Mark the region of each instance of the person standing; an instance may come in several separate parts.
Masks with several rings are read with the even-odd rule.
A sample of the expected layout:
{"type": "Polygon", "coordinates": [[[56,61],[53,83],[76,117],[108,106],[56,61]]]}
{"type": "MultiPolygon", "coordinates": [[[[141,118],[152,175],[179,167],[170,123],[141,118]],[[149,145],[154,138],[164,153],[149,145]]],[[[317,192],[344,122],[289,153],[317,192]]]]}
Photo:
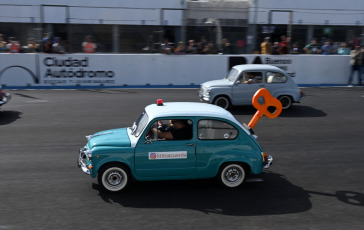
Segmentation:
{"type": "Polygon", "coordinates": [[[2,34],[0,34],[0,51],[1,53],[6,52],[7,52],[8,48],[7,50],[7,43],[4,38],[4,35],[2,34]]]}
{"type": "Polygon", "coordinates": [[[223,38],[222,41],[220,53],[225,54],[232,54],[234,53],[233,48],[231,44],[227,38],[223,38]]]}
{"type": "Polygon", "coordinates": [[[272,54],[274,55],[278,55],[279,53],[279,42],[274,42],[272,49],[272,54]]]}
{"type": "Polygon", "coordinates": [[[348,55],[350,54],[350,50],[347,46],[346,42],[345,42],[341,43],[341,44],[337,51],[337,54],[342,55],[348,55]]]}
{"type": "Polygon", "coordinates": [[[329,40],[327,40],[323,46],[321,48],[321,54],[326,55],[334,54],[333,53],[334,48],[331,44],[331,41],[329,40]]]}
{"type": "Polygon", "coordinates": [[[279,44],[279,54],[284,55],[282,54],[286,54],[288,53],[288,49],[286,37],[285,36],[281,36],[281,42],[279,44]]]}
{"type": "Polygon", "coordinates": [[[65,49],[64,48],[62,39],[60,37],[56,37],[56,41],[52,46],[53,53],[63,54],[65,53],[65,49]]]}
{"type": "Polygon", "coordinates": [[[21,47],[18,41],[15,40],[15,37],[10,37],[9,40],[9,44],[8,42],[7,48],[9,53],[20,53],[21,47]]]}
{"type": "Polygon", "coordinates": [[[359,84],[360,86],[361,84],[361,63],[360,56],[361,52],[360,50],[360,46],[355,46],[355,47],[350,53],[350,61],[351,69],[348,81],[348,86],[350,87],[354,86],[352,84],[353,76],[355,72],[358,72],[359,84]]]}
{"type": "Polygon", "coordinates": [[[315,38],[314,37],[311,41],[311,43],[307,44],[304,48],[305,53],[308,54],[320,54],[321,52],[320,46],[317,42],[317,39],[315,38]]]}
{"type": "Polygon", "coordinates": [[[261,43],[261,54],[271,54],[272,50],[272,45],[270,41],[270,38],[269,37],[265,37],[264,41],[265,42],[261,43]]]}
{"type": "Polygon", "coordinates": [[[95,53],[95,51],[97,47],[92,36],[91,35],[87,35],[89,36],[86,36],[85,40],[82,44],[83,50],[85,53],[95,53]]]}

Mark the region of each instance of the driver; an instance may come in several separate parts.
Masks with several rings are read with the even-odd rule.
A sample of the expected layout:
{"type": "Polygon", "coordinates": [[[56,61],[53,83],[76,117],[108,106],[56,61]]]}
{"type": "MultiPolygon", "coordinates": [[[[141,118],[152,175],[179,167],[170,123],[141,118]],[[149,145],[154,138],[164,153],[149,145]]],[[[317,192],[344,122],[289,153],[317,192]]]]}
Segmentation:
{"type": "Polygon", "coordinates": [[[251,84],[258,83],[258,81],[254,74],[252,73],[248,73],[248,80],[243,83],[251,84]]]}
{"type": "Polygon", "coordinates": [[[158,136],[159,138],[163,138],[169,140],[188,140],[192,138],[192,126],[188,124],[188,120],[183,119],[180,119],[176,120],[171,120],[171,124],[172,124],[169,129],[170,130],[164,130],[158,129],[158,136]]]}

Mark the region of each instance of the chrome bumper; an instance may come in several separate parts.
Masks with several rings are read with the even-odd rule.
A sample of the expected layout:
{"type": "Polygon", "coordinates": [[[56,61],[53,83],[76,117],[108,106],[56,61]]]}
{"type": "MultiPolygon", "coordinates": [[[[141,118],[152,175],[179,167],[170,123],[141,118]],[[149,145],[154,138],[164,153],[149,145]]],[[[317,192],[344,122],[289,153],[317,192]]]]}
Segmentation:
{"type": "Polygon", "coordinates": [[[5,104],[11,99],[11,95],[7,93],[0,102],[0,106],[1,106],[5,104]]]}
{"type": "Polygon", "coordinates": [[[264,169],[266,169],[270,168],[270,167],[273,163],[273,157],[270,155],[268,155],[268,157],[267,161],[264,165],[264,167],[263,165],[264,169]]]}
{"type": "Polygon", "coordinates": [[[86,163],[86,157],[87,157],[84,151],[85,151],[85,148],[81,148],[79,152],[79,156],[77,162],[78,167],[81,168],[84,173],[89,174],[90,174],[90,170],[87,168],[86,163]]]}
{"type": "Polygon", "coordinates": [[[205,96],[200,92],[198,92],[198,95],[200,99],[200,101],[204,102],[211,103],[210,97],[209,96],[205,96]]]}

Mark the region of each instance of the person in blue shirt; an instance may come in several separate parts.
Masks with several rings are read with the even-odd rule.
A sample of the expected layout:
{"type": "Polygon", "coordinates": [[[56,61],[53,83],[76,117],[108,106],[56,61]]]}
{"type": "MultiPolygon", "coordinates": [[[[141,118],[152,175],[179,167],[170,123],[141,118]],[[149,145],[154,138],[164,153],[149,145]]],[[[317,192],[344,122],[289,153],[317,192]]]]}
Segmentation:
{"type": "Polygon", "coordinates": [[[350,50],[347,46],[346,42],[345,42],[341,43],[341,44],[337,51],[337,54],[342,55],[350,55],[350,50]]]}

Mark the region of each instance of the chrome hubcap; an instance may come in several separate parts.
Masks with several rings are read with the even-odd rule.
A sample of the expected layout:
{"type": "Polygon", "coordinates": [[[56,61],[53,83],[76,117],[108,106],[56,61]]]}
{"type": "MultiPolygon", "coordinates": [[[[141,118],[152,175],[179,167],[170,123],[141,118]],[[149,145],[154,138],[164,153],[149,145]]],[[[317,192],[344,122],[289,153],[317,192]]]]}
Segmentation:
{"type": "Polygon", "coordinates": [[[238,180],[240,177],[240,173],[238,169],[234,168],[230,168],[229,171],[228,169],[225,175],[225,178],[230,182],[234,182],[238,180]]]}
{"type": "Polygon", "coordinates": [[[120,184],[122,182],[123,178],[122,174],[120,172],[116,171],[113,171],[109,173],[107,177],[107,183],[112,186],[116,186],[120,184]]]}
{"type": "Polygon", "coordinates": [[[225,98],[219,98],[218,100],[217,98],[216,105],[218,105],[219,107],[226,108],[228,103],[225,98]]]}

